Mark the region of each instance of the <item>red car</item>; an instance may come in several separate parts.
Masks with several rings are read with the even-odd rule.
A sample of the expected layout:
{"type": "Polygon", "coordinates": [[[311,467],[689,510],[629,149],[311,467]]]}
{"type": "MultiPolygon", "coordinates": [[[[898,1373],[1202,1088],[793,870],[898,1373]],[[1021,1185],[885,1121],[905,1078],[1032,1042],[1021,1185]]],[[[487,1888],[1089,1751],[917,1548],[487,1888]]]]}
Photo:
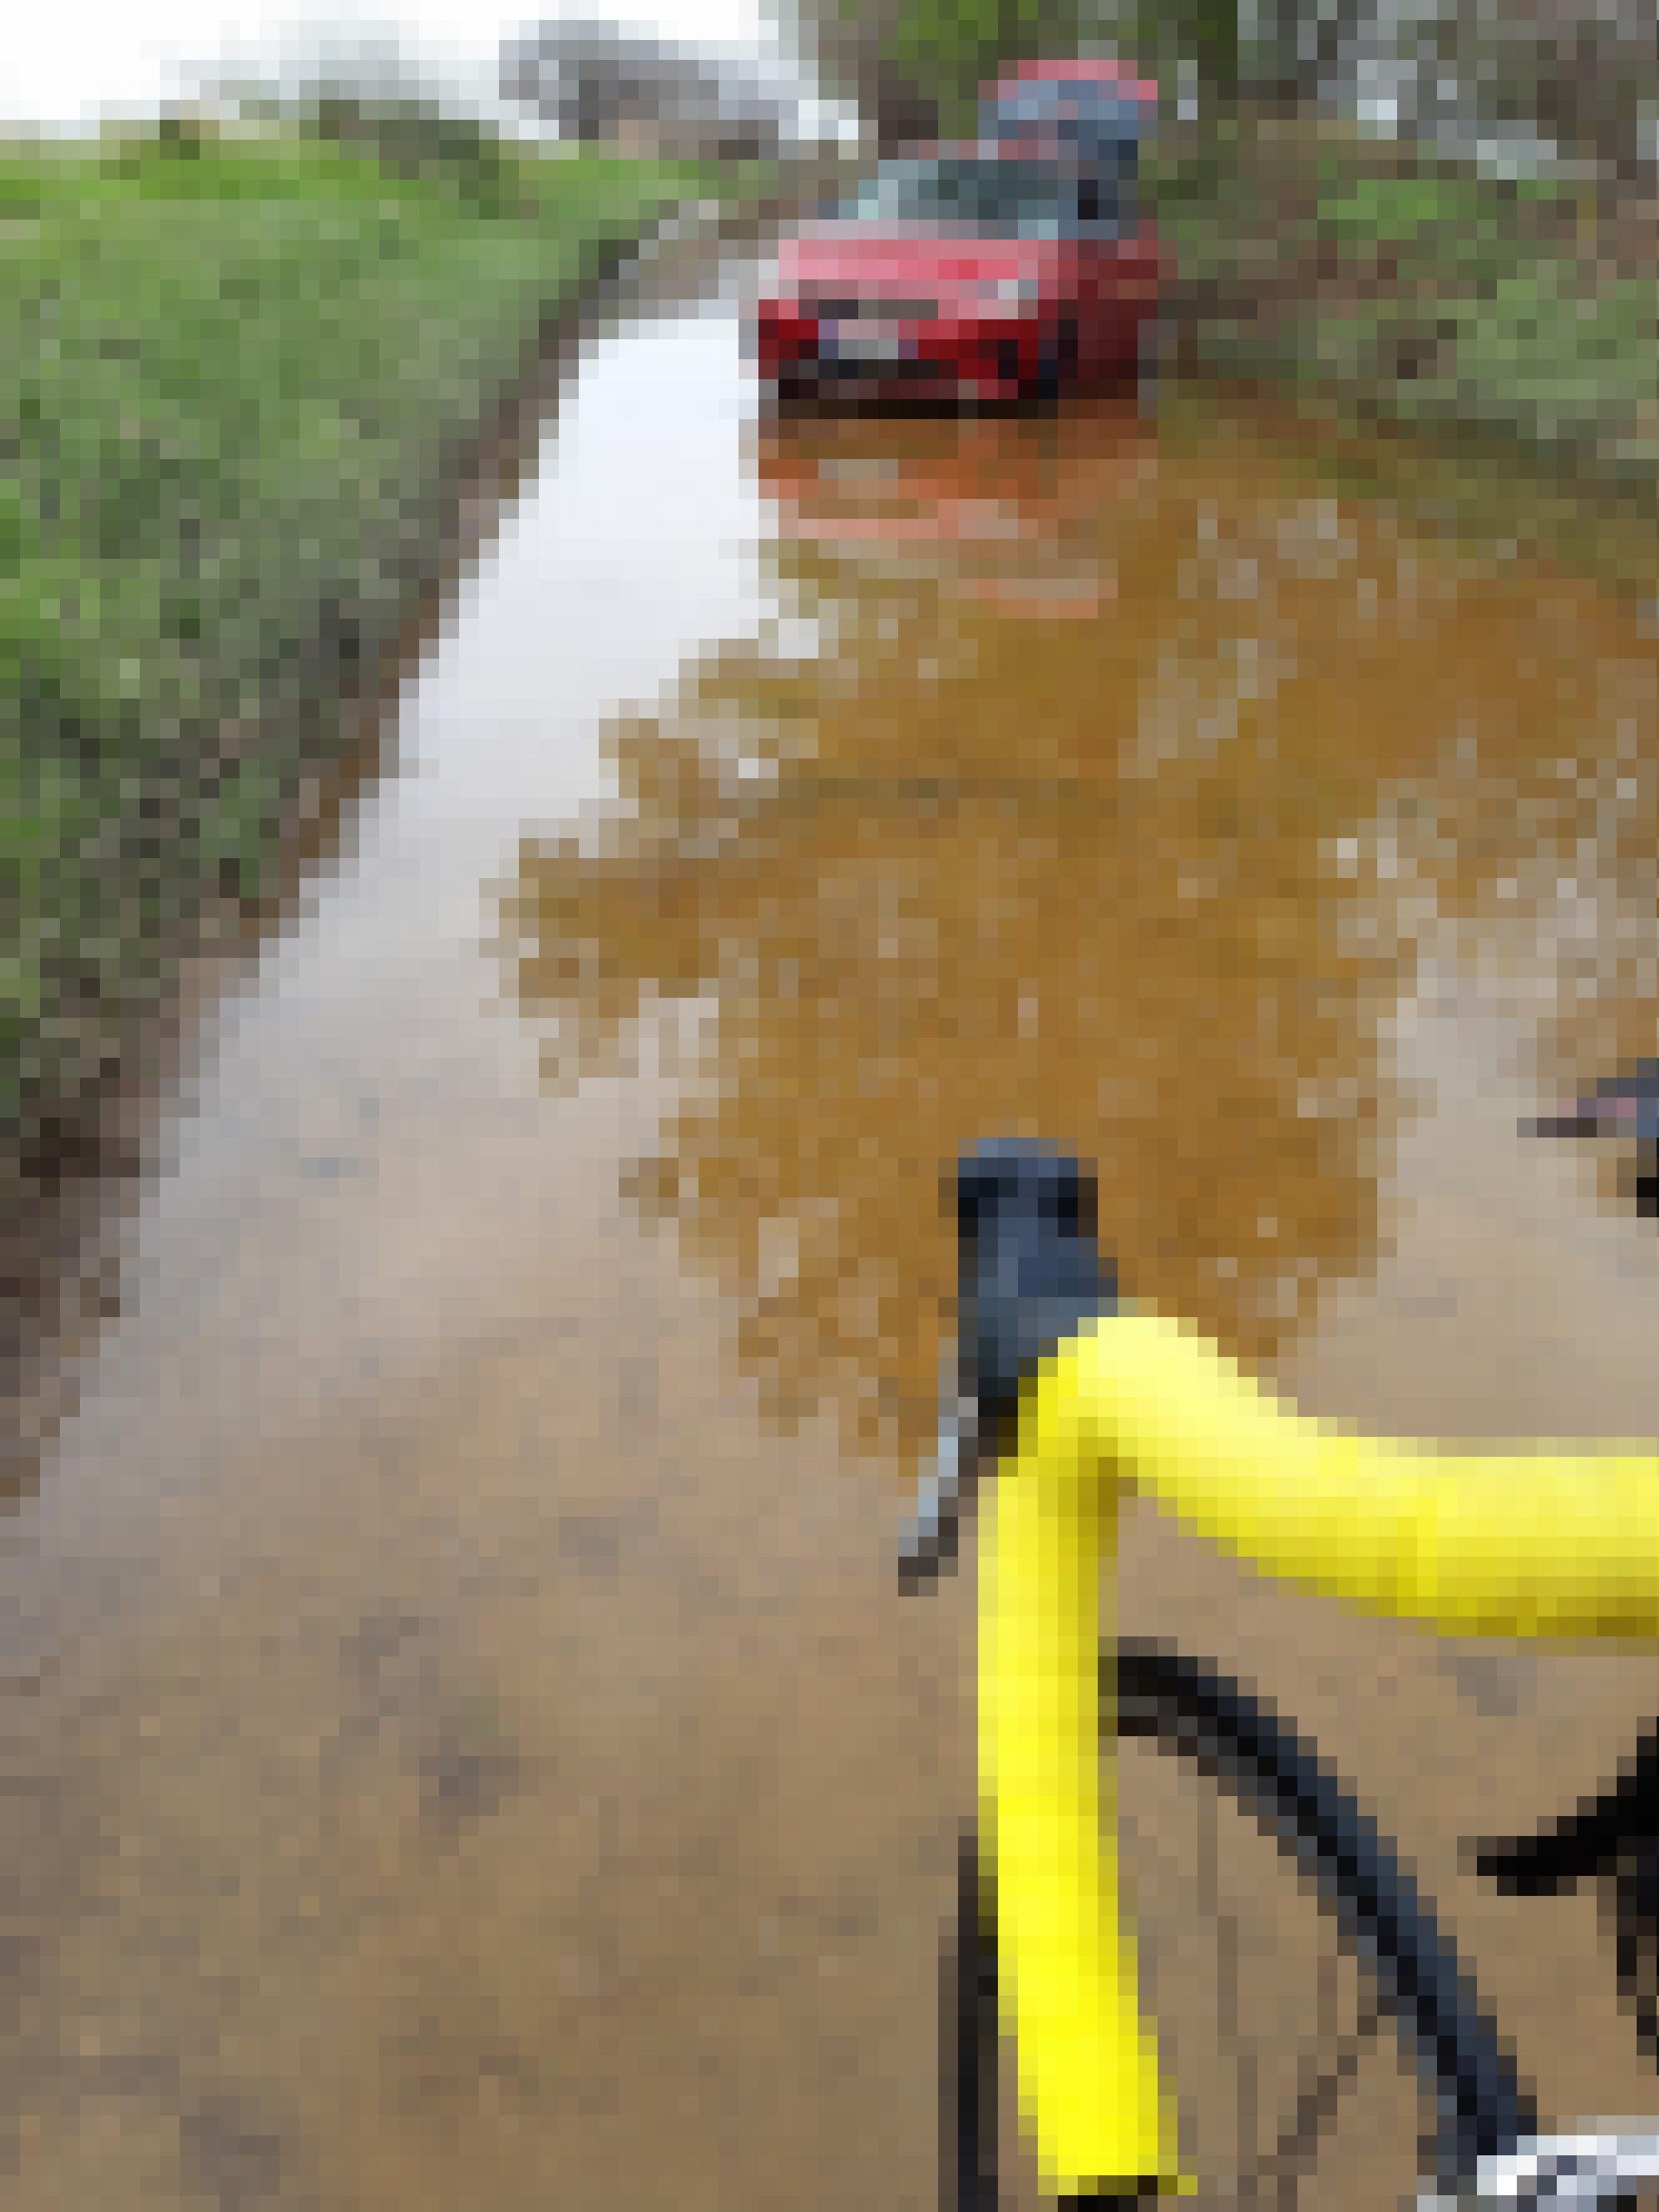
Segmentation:
{"type": "Polygon", "coordinates": [[[1156,236],[1097,173],[1071,160],[1000,155],[993,149],[969,147],[886,164],[841,210],[786,243],[757,304],[754,346],[762,381],[781,397],[963,399],[979,403],[1058,395],[1067,387],[1136,368],[1146,331],[1156,310],[1164,262],[1156,236]]]}

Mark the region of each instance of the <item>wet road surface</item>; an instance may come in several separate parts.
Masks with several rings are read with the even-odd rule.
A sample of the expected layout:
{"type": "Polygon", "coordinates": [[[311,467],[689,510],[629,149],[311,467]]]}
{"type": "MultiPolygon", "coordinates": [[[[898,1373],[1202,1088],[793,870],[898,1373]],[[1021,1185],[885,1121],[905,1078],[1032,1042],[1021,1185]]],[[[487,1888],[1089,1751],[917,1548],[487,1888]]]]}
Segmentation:
{"type": "MultiPolygon", "coordinates": [[[[949,1258],[936,1212],[940,1163],[992,1128],[1046,1133],[1099,1161],[1103,1212],[1131,1291],[1186,1311],[1329,1417],[1447,1437],[1659,1434],[1659,1244],[1620,1208],[1616,1168],[1514,1134],[1531,1103],[1650,1045],[1659,1009],[1651,742],[1659,658],[1632,614],[1569,580],[1437,540],[1329,492],[1242,426],[1163,435],[1109,404],[984,422],[757,421],[729,293],[622,328],[588,362],[527,492],[406,696],[398,773],[366,799],[358,836],[228,1004],[126,1232],[124,1296],[5,1558],[16,2013],[13,2203],[45,2207],[929,2206],[934,2202],[935,1952],[969,1783],[965,1588],[902,1602],[890,1559],[902,1482],[927,1422],[949,1258]]],[[[1124,1547],[1123,1626],[1180,1638],[1294,1705],[1440,1887],[1552,2112],[1652,2105],[1591,1903],[1486,1900],[1458,1869],[1456,1840],[1555,1810],[1607,1771],[1659,1698],[1653,1658],[1449,1647],[1275,1591],[1144,1515],[1124,1547]]],[[[1310,2058],[1330,2055],[1357,2016],[1358,1983],[1264,1844],[1176,1771],[1131,1752],[1122,1786],[1154,1976],[1200,2165],[1272,2159],[1310,2058]]],[[[1412,2163],[1413,2103],[1384,2039],[1365,2056],[1300,2202],[1389,2203],[1412,2163]]]]}

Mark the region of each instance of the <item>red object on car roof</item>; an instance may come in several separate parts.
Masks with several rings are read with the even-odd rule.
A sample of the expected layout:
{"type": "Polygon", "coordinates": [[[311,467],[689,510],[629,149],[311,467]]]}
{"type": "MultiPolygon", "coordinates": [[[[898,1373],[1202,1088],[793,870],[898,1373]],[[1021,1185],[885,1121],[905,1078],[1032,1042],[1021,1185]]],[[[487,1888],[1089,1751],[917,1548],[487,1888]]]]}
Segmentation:
{"type": "Polygon", "coordinates": [[[1002,72],[994,82],[998,88],[1032,82],[1091,83],[1111,87],[1124,97],[1148,103],[1157,102],[1158,88],[1154,82],[1139,76],[1114,60],[1071,60],[1031,61],[1012,66],[1002,72]]]}

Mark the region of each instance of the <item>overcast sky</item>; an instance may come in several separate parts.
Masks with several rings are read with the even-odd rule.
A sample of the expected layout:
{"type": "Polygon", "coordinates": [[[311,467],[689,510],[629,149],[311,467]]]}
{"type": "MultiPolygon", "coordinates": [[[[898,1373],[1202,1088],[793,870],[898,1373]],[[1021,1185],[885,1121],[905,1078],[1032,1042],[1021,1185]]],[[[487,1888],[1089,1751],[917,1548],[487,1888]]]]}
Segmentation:
{"type": "Polygon", "coordinates": [[[107,112],[150,109],[168,93],[185,88],[189,73],[245,52],[262,56],[321,42],[311,27],[324,19],[337,41],[349,44],[356,25],[376,33],[394,26],[412,52],[453,63],[477,85],[492,84],[495,56],[502,36],[547,15],[618,16],[631,26],[659,27],[669,38],[735,43],[758,52],[771,45],[769,0],[550,0],[514,7],[498,0],[394,0],[329,9],[325,19],[314,2],[265,0],[234,11],[210,0],[86,0],[53,7],[41,0],[17,0],[9,15],[1,120],[62,126],[82,125],[107,112]]]}

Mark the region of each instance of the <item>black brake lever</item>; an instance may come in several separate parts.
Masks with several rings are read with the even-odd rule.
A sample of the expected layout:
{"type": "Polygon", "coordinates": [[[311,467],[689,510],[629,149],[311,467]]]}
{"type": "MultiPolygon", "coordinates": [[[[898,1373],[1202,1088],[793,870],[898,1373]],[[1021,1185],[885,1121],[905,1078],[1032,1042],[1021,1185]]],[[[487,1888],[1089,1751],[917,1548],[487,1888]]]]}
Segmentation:
{"type": "Polygon", "coordinates": [[[985,1473],[1011,1442],[1021,1383],[1044,1357],[1119,1300],[1115,1273],[1097,1251],[1097,1186],[1077,1160],[1036,1139],[991,1139],[963,1155],[946,1188],[958,1240],[958,1335],[956,1352],[947,1357],[942,1386],[939,1449],[922,1482],[900,1547],[900,1584],[907,1590],[928,1586],[958,1554],[962,1526],[985,1473]]]}

